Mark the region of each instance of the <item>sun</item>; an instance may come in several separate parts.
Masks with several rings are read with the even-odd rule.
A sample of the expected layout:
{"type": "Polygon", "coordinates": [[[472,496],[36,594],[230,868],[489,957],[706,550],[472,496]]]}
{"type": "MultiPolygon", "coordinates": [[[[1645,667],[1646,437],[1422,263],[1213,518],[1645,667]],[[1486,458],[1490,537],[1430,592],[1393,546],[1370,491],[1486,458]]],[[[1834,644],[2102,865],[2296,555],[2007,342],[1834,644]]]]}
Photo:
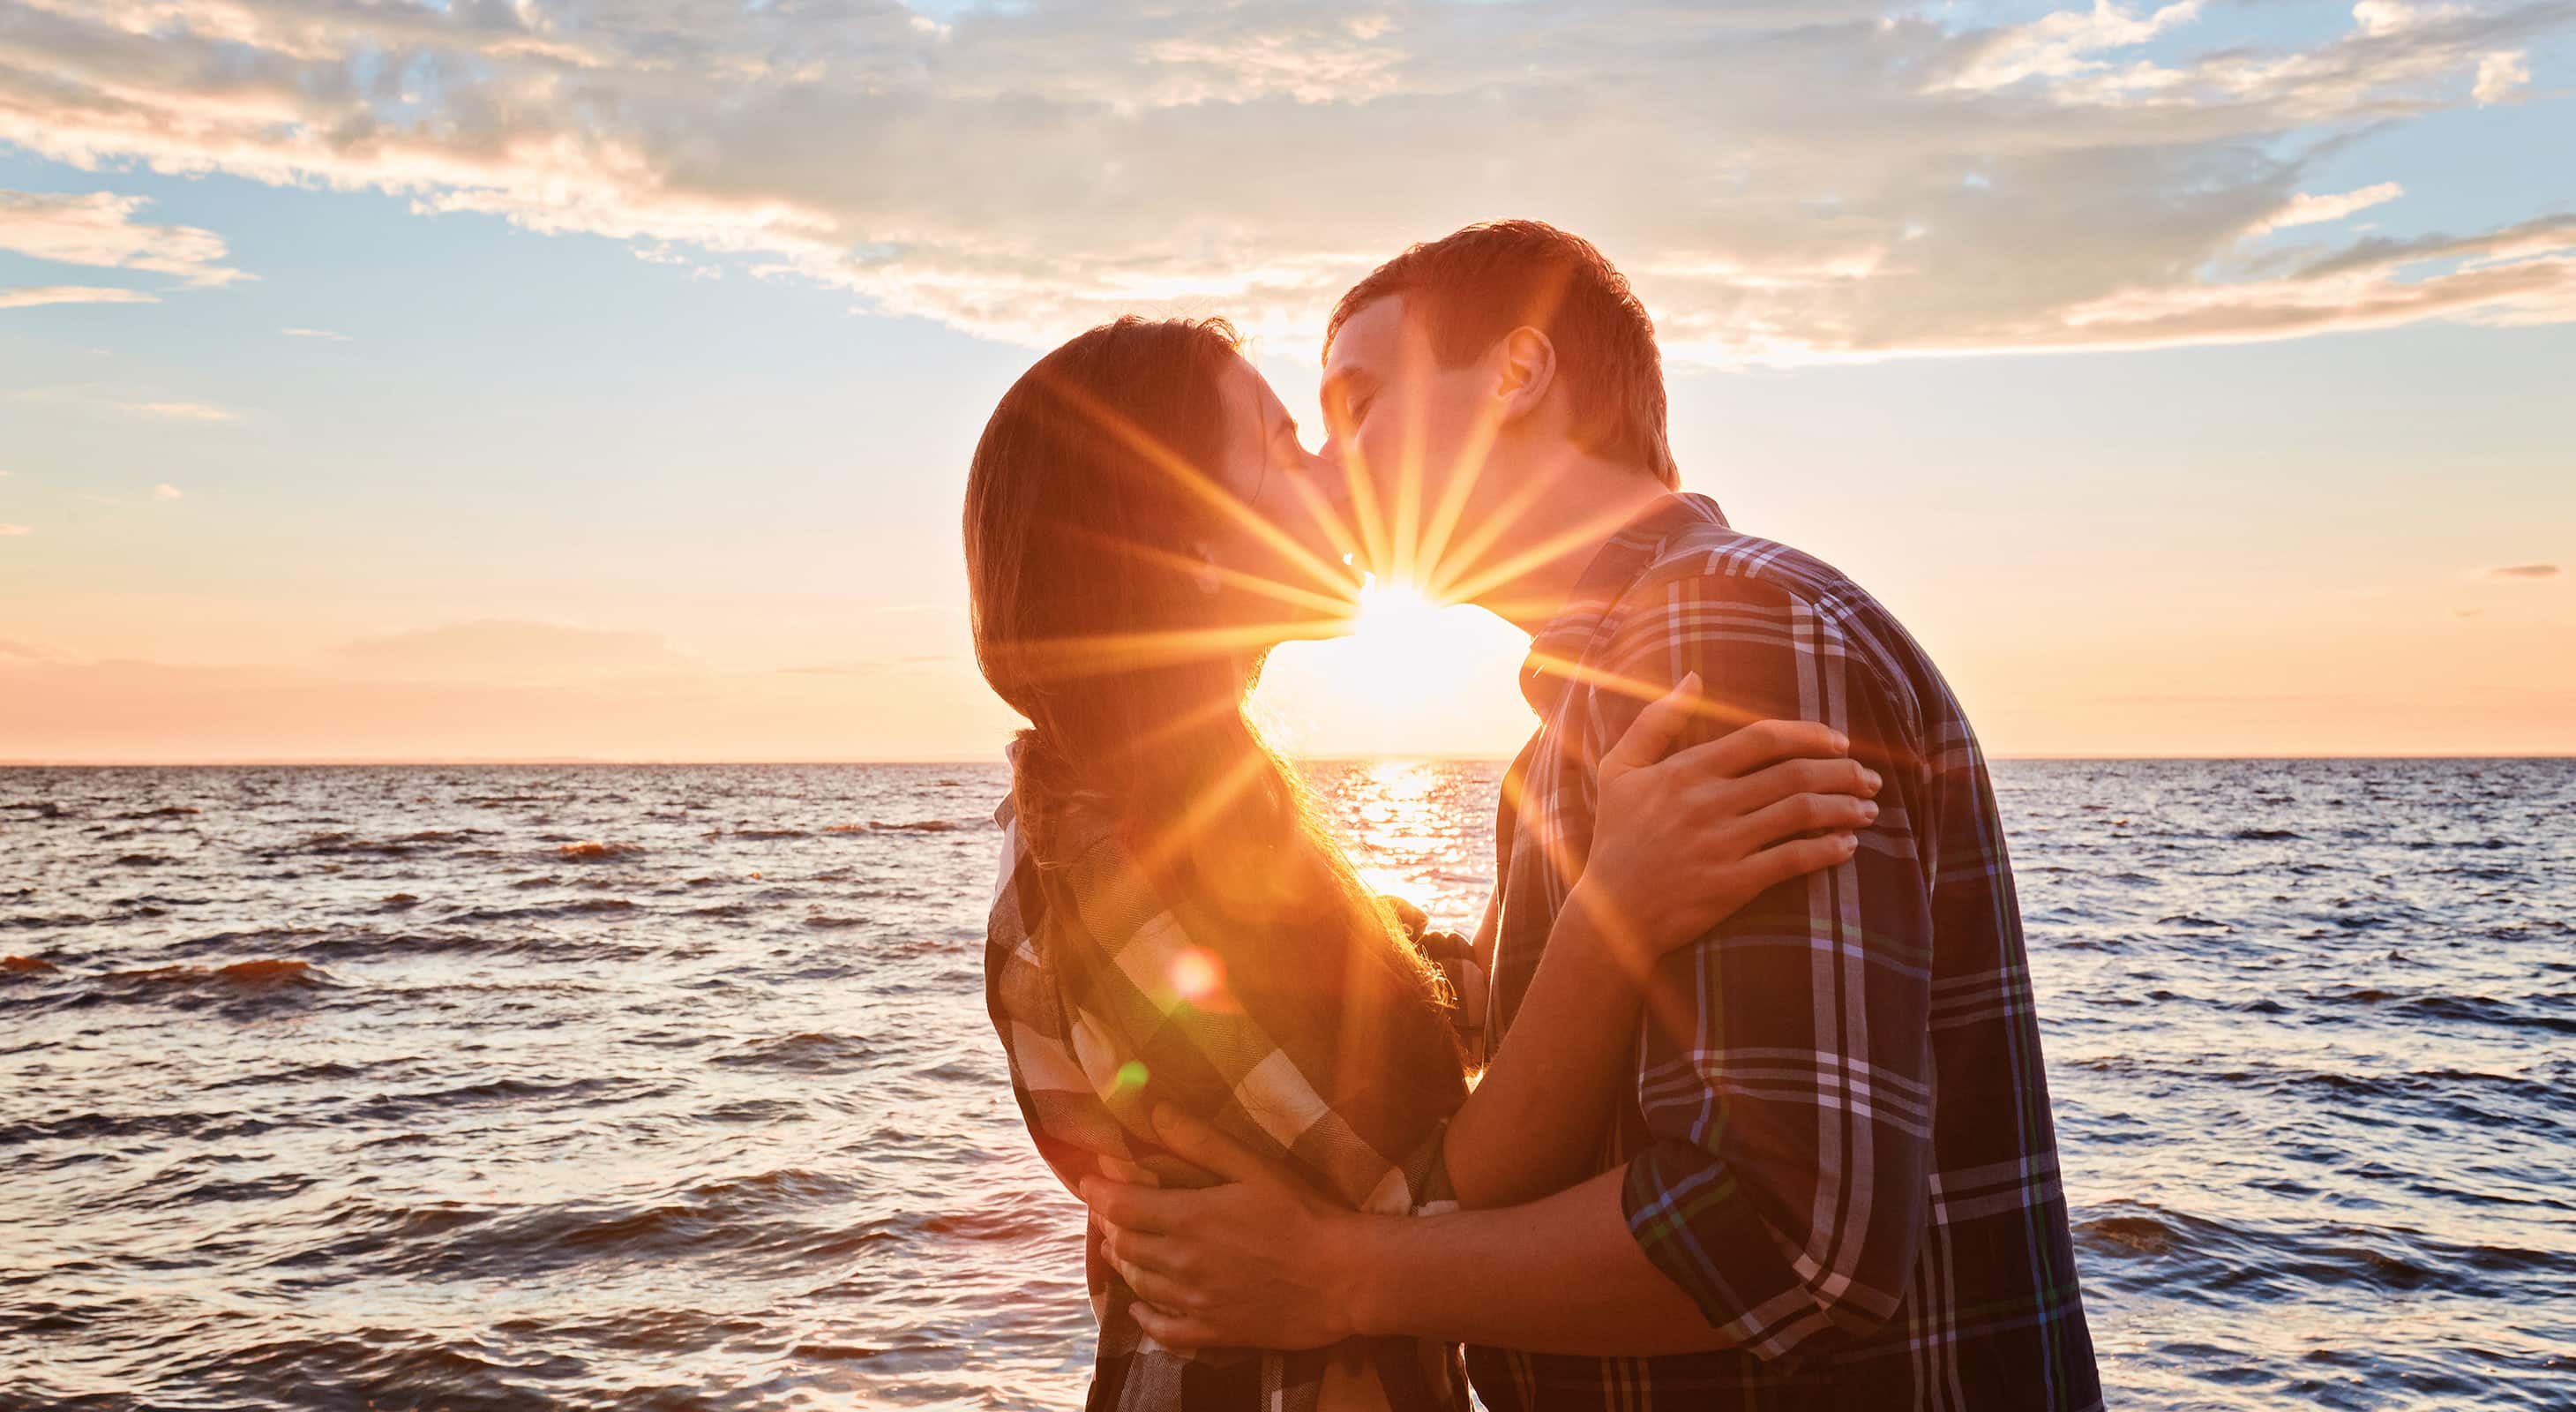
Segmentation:
{"type": "Polygon", "coordinates": [[[1481,608],[1438,603],[1414,585],[1371,577],[1363,584],[1347,635],[1324,641],[1288,643],[1273,652],[1255,703],[1275,739],[1296,754],[1324,757],[1511,754],[1527,735],[1533,722],[1517,690],[1517,672],[1529,648],[1526,637],[1481,608]]]}

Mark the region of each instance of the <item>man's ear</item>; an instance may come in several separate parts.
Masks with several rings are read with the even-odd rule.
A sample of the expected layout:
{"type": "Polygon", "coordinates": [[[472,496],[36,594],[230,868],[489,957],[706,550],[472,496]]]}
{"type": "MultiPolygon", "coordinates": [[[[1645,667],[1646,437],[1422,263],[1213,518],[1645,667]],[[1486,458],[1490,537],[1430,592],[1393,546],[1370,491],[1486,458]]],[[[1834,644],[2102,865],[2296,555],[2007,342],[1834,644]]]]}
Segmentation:
{"type": "Polygon", "coordinates": [[[1499,345],[1500,363],[1495,390],[1499,420],[1507,424],[1526,416],[1542,404],[1552,386],[1557,367],[1553,343],[1543,331],[1525,324],[1506,335],[1499,345]]]}

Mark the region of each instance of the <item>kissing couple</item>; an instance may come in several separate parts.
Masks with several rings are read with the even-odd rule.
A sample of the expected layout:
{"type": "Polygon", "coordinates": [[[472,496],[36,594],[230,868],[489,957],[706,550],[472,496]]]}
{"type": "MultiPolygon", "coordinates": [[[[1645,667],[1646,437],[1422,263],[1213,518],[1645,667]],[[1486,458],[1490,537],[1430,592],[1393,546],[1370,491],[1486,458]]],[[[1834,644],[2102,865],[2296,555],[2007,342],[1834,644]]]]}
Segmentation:
{"type": "Polygon", "coordinates": [[[1484,223],[1403,252],[1343,295],[1326,330],[1319,455],[1219,321],[1117,320],[1046,354],[1003,396],[975,450],[963,513],[975,643],[986,681],[1021,716],[986,950],[987,996],[1023,1116],[1045,1162],[1090,1208],[1087,1277],[1099,1329],[1093,1409],[1467,1409],[1657,1409],[2093,1409],[2101,1395],[2072,1252],[2018,907],[1986,761],[1957,701],[1921,647],[1869,593],[1817,558],[1734,530],[1711,499],[1679,491],[1654,327],[1624,278],[1585,240],[1536,221],[1484,223]],[[1381,504],[1416,506],[1458,592],[1531,635],[1520,686],[1539,723],[1502,786],[1493,896],[1471,941],[1365,889],[1292,768],[1267,746],[1243,710],[1270,646],[1330,633],[1349,613],[1343,554],[1385,573],[1381,504]]]}

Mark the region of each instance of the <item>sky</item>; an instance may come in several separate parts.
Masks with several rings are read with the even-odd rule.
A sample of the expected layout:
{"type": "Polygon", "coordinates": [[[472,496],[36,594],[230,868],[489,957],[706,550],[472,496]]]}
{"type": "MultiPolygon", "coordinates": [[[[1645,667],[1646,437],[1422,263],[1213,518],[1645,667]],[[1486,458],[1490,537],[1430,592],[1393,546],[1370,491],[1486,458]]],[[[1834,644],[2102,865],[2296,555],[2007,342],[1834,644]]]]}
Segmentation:
{"type": "MultiPolygon", "coordinates": [[[[969,452],[997,396],[1049,344],[1115,313],[1226,314],[1254,336],[1258,365],[1311,426],[1321,322],[1341,289],[1398,249],[1477,219],[1534,215],[1589,236],[1634,279],[1664,338],[1683,479],[1746,529],[1821,554],[1887,602],[1940,662],[1994,755],[2522,754],[2576,752],[2576,3],[1706,4],[905,4],[864,0],[0,0],[0,761],[992,759],[1013,723],[970,660],[957,517],[969,452]]],[[[1310,754],[1509,754],[1533,724],[1512,683],[1524,642],[1473,608],[1396,612],[1352,642],[1281,649],[1259,703],[1285,743],[1310,754]]]]}

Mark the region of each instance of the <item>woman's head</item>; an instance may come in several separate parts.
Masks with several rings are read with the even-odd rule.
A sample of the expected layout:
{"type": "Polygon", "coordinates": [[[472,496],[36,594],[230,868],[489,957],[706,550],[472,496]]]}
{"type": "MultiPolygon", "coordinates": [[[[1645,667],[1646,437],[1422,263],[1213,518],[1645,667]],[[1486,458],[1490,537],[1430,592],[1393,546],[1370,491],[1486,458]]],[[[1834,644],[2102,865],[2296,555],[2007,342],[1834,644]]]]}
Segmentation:
{"type": "Polygon", "coordinates": [[[977,447],[967,489],[965,535],[977,655],[989,684],[1033,725],[1040,744],[1102,786],[1125,780],[1153,785],[1169,766],[1207,766],[1193,751],[1229,734],[1271,644],[1324,631],[1346,614],[1347,573],[1323,546],[1337,478],[1298,444],[1293,421],[1238,351],[1235,332],[1224,322],[1126,319],[1088,331],[1041,359],[1002,397],[977,447]]]}
{"type": "Polygon", "coordinates": [[[1339,478],[1303,450],[1284,408],[1238,351],[1235,331],[1222,321],[1147,321],[1131,317],[1090,330],[1041,359],[1002,398],[975,453],[966,502],[966,544],[980,660],[995,690],[1042,729],[1078,741],[1111,724],[1086,717],[1105,695],[1190,696],[1198,706],[1247,688],[1272,643],[1322,630],[1346,612],[1338,597],[1350,587],[1336,555],[1320,551],[1339,478]],[[1105,689],[1096,677],[1128,678],[1105,689]]]}
{"type": "Polygon", "coordinates": [[[1299,445],[1294,427],[1222,322],[1127,320],[1092,329],[1039,360],[1002,398],[979,441],[969,475],[964,526],[975,641],[981,669],[997,694],[1028,719],[1015,786],[1024,831],[1043,860],[1072,809],[1106,820],[1158,880],[1244,919],[1244,935],[1358,936],[1364,944],[1305,955],[1324,991],[1345,993],[1356,971],[1419,990],[1425,976],[1314,820],[1296,780],[1244,717],[1244,700],[1272,643],[1325,631],[1347,615],[1348,578],[1328,545],[1339,477],[1299,445]]]}

